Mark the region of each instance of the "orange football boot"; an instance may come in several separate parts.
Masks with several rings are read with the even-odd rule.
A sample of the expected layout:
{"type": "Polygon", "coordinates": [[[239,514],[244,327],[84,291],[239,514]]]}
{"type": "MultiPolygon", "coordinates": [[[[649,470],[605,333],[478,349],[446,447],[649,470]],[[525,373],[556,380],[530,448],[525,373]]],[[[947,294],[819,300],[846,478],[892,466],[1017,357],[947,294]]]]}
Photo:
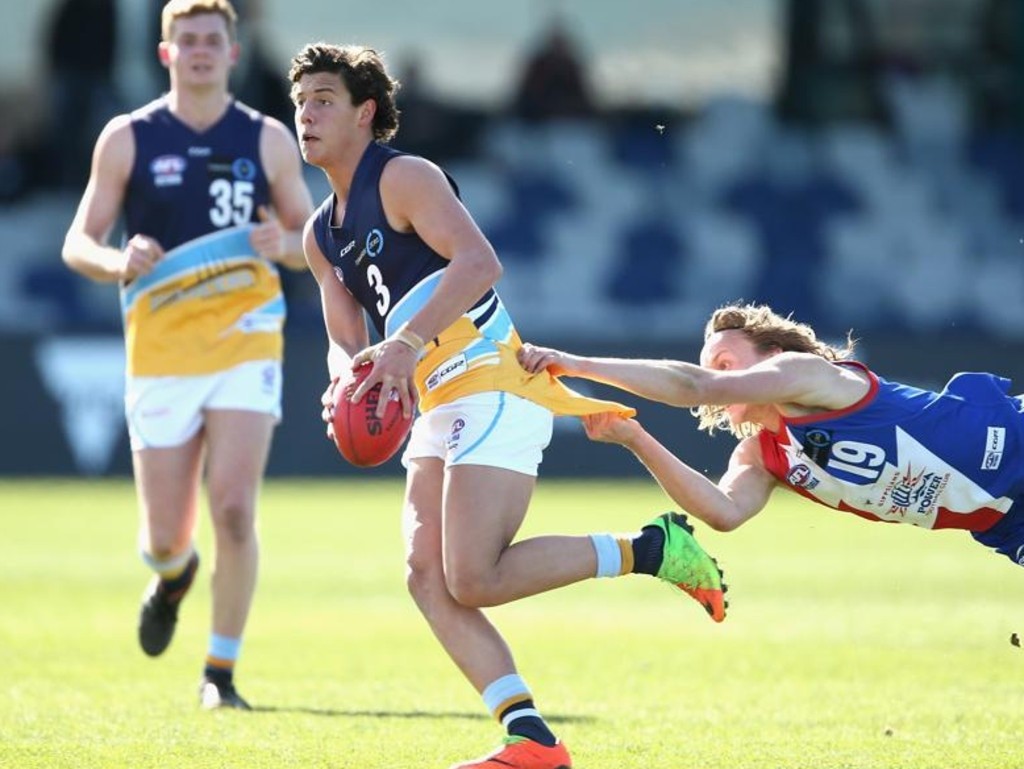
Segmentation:
{"type": "Polygon", "coordinates": [[[559,741],[552,747],[547,747],[539,743],[521,736],[513,735],[505,738],[503,746],[486,756],[467,762],[454,765],[449,769],[571,769],[572,765],[570,756],[563,743],[559,741]]]}

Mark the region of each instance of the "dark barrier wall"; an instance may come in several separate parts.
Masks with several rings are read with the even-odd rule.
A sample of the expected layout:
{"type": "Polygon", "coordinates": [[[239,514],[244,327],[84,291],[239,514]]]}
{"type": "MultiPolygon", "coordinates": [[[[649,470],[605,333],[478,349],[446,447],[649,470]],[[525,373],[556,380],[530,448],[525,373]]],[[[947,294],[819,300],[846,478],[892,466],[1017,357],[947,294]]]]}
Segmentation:
{"type": "MultiPolygon", "coordinates": [[[[0,360],[4,361],[0,385],[3,406],[0,416],[0,475],[128,475],[131,467],[123,414],[123,351],[121,337],[49,337],[0,335],[0,360]]],[[[326,381],[322,338],[289,337],[285,370],[284,419],[276,434],[269,467],[270,475],[392,475],[402,472],[397,459],[378,469],[361,470],[348,466],[324,436],[319,416],[319,397],[326,381]]],[[[886,377],[939,389],[953,372],[961,370],[992,370],[1015,380],[1016,392],[1024,392],[1024,346],[973,336],[880,338],[862,339],[858,356],[886,377]]],[[[726,434],[711,438],[695,430],[695,421],[686,411],[645,402],[607,388],[583,383],[578,388],[588,393],[634,405],[647,428],[688,463],[715,476],[720,473],[735,442],[726,434]]],[[[555,435],[545,457],[542,476],[633,476],[645,473],[633,456],[620,447],[589,442],[576,419],[557,419],[555,435]]],[[[609,345],[605,347],[567,345],[569,349],[583,353],[694,360],[700,348],[695,341],[672,346],[609,345]]]]}

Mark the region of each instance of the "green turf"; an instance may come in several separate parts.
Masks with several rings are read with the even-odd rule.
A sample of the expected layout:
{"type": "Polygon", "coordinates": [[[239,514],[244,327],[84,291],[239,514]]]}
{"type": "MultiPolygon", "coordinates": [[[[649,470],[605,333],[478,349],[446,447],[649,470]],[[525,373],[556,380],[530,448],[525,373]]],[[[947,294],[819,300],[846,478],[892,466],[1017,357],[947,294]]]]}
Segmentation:
{"type": "MultiPolygon", "coordinates": [[[[855,769],[913,767],[998,769],[1024,766],[1024,652],[1010,644],[1011,633],[1024,633],[1020,602],[1024,573],[961,534],[865,523],[780,495],[763,515],[735,533],[718,534],[698,525],[698,536],[722,561],[731,590],[730,619],[715,626],[695,603],[646,577],[591,581],[490,612],[505,632],[539,704],[572,749],[577,769],[855,769]]],[[[0,767],[23,769],[62,767],[259,767],[444,768],[495,746],[500,729],[485,716],[478,698],[442,654],[405,593],[397,512],[402,487],[390,481],[272,482],[263,493],[260,527],[263,557],[261,582],[238,674],[240,689],[259,712],[198,712],[195,695],[208,630],[208,565],[184,608],[176,642],[160,660],[147,659],[135,646],[135,608],[147,576],[135,554],[135,497],[128,482],[0,482],[0,767]]],[[[653,483],[542,483],[524,532],[628,531],[669,506],[653,483]]],[[[203,521],[199,546],[209,552],[209,525],[203,521]]]]}

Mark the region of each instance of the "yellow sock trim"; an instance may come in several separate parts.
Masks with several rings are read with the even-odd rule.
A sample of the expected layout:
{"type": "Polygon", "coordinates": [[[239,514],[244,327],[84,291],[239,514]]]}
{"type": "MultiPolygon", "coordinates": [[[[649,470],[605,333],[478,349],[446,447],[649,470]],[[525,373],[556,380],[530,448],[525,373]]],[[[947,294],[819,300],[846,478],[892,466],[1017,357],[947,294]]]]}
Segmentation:
{"type": "Polygon", "coordinates": [[[532,695],[527,693],[512,696],[503,701],[492,713],[493,717],[500,721],[501,714],[505,712],[510,707],[516,704],[532,699],[532,695]]]}
{"type": "Polygon", "coordinates": [[[634,567],[634,558],[632,546],[632,540],[629,538],[615,538],[620,550],[622,565],[620,575],[631,574],[634,567]]]}
{"type": "Polygon", "coordinates": [[[147,567],[163,579],[169,580],[178,577],[186,571],[192,558],[195,554],[195,549],[190,542],[184,550],[172,555],[157,556],[150,552],[146,544],[140,542],[140,557],[147,567]]]}
{"type": "Polygon", "coordinates": [[[165,563],[172,564],[167,568],[158,568],[154,571],[161,579],[169,581],[183,575],[188,568],[194,551],[190,546],[189,549],[169,558],[165,559],[165,563]]]}

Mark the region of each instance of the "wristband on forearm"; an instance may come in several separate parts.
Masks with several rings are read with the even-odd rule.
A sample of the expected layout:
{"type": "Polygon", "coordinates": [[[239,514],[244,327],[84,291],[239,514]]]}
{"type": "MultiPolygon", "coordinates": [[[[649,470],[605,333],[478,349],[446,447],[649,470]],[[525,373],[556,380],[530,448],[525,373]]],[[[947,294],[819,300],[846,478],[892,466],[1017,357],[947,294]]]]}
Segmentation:
{"type": "Polygon", "coordinates": [[[425,342],[419,335],[414,332],[405,324],[389,337],[389,340],[398,342],[405,345],[414,351],[418,356],[425,346],[425,342]]]}

